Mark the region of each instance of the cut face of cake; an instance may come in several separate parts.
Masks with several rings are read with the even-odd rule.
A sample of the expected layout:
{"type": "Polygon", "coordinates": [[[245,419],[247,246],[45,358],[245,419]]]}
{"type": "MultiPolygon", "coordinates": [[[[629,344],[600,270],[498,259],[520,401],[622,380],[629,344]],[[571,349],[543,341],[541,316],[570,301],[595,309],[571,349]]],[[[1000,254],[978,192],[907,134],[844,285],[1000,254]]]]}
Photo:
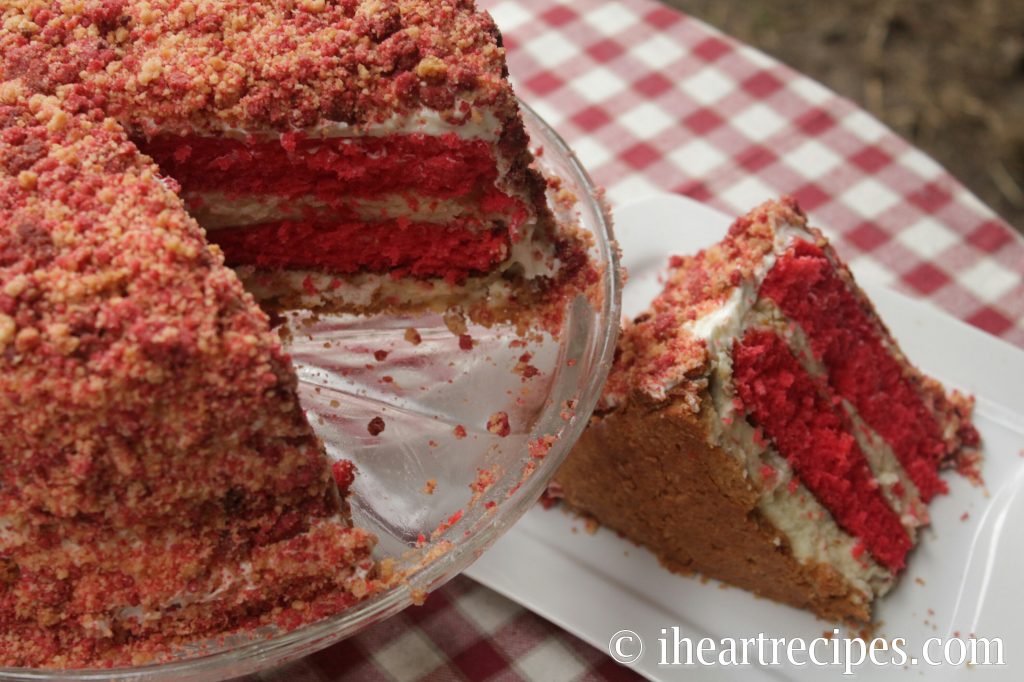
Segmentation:
{"type": "Polygon", "coordinates": [[[627,327],[598,414],[556,477],[559,492],[570,504],[655,551],[669,568],[682,572],[699,572],[814,612],[827,619],[863,622],[870,619],[872,602],[892,587],[917,539],[919,527],[928,522],[927,502],[947,489],[938,471],[965,459],[979,438],[969,421],[970,401],[943,388],[910,365],[839,257],[791,199],[763,205],[735,223],[723,241],[693,257],[673,257],[666,287],[647,311],[627,327]]]}
{"type": "Polygon", "coordinates": [[[339,470],[340,491],[323,450],[299,406],[296,375],[263,313],[159,176],[157,167],[138,152],[115,120],[68,113],[56,98],[30,94],[21,82],[0,83],[0,424],[0,463],[0,667],[89,667],[140,663],[178,644],[245,627],[272,625],[287,629],[341,610],[380,590],[386,573],[371,558],[375,538],[351,525],[344,497],[351,472],[339,470]]]}
{"type": "Polygon", "coordinates": [[[519,108],[507,78],[500,34],[489,16],[463,0],[362,0],[290,3],[235,1],[200,4],[160,1],[100,3],[84,12],[69,0],[10,10],[6,20],[42,21],[38,32],[9,31],[1,44],[6,77],[22,77],[35,91],[58,92],[81,111],[101,110],[124,125],[136,143],[179,186],[187,207],[254,295],[268,308],[309,308],[360,313],[462,307],[482,323],[516,320],[548,303],[561,304],[566,291],[585,289],[589,277],[585,240],[570,226],[558,226],[547,204],[544,180],[534,168],[519,108]]]}

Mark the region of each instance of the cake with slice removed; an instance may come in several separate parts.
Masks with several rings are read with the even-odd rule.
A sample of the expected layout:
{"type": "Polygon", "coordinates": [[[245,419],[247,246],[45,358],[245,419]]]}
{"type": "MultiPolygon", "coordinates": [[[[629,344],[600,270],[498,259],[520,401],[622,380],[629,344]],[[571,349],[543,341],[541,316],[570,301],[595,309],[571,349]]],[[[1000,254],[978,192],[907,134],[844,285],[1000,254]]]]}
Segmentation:
{"type": "Polygon", "coordinates": [[[0,424],[0,667],[98,667],[146,662],[179,644],[236,629],[272,624],[284,630],[347,608],[381,589],[389,575],[370,558],[375,538],[351,525],[344,498],[352,471],[339,465],[335,482],[322,446],[304,416],[296,394],[297,378],[268,320],[175,196],[114,120],[68,113],[56,98],[32,94],[19,82],[0,83],[0,424]]]}
{"type": "Polygon", "coordinates": [[[980,440],[969,420],[972,401],[944,389],[911,366],[846,267],[819,231],[810,227],[794,200],[766,203],[735,223],[723,241],[693,257],[673,257],[665,289],[623,334],[618,355],[596,415],[554,480],[553,493],[610,527],[651,548],[670,569],[683,573],[698,572],[813,612],[824,619],[869,622],[873,601],[892,587],[928,518],[927,503],[946,489],[940,469],[970,463],[980,440]]]}
{"type": "Polygon", "coordinates": [[[168,0],[55,3],[29,0],[6,10],[0,43],[3,77],[22,77],[33,90],[59,94],[77,111],[111,115],[180,187],[188,209],[266,308],[308,308],[359,313],[461,307],[483,324],[537,318],[556,328],[567,296],[586,290],[596,278],[584,238],[573,226],[557,224],[547,203],[545,181],[534,168],[519,107],[508,81],[500,35],[491,18],[468,0],[357,0],[286,3],[242,0],[190,3],[168,0]]]}

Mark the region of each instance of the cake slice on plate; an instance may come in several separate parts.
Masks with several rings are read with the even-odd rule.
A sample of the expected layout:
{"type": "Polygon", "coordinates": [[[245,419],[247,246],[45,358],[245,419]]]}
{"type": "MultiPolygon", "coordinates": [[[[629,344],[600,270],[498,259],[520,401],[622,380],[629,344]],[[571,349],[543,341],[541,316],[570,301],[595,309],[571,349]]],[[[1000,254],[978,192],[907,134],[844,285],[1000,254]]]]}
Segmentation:
{"type": "Polygon", "coordinates": [[[80,112],[100,111],[119,120],[140,148],[179,184],[188,209],[237,270],[248,288],[267,308],[304,308],[362,313],[460,307],[484,323],[538,318],[556,326],[567,295],[585,290],[596,277],[587,256],[587,240],[570,224],[559,225],[548,206],[545,181],[535,169],[518,104],[508,80],[501,40],[492,19],[471,2],[451,0],[364,0],[286,3],[241,1],[192,3],[163,0],[83,3],[26,2],[6,11],[0,45],[6,78],[21,77],[37,91],[58,93],[80,112]]]}
{"type": "Polygon", "coordinates": [[[98,667],[144,661],[181,643],[245,627],[273,624],[284,629],[342,610],[379,590],[386,575],[371,557],[375,538],[351,525],[344,497],[352,472],[341,462],[335,475],[298,402],[296,375],[263,313],[159,176],[155,164],[140,154],[114,120],[67,113],[56,98],[30,94],[20,82],[0,83],[0,423],[5,428],[0,447],[0,665],[23,667],[98,667]]]}
{"type": "Polygon", "coordinates": [[[868,622],[873,601],[892,587],[928,519],[927,502],[947,489],[939,470],[968,461],[980,439],[969,420],[972,401],[944,389],[910,365],[843,263],[818,230],[810,227],[795,201],[765,203],[732,226],[725,240],[693,257],[673,257],[665,289],[623,334],[617,359],[596,416],[556,477],[555,491],[571,505],[652,549],[670,569],[685,573],[698,572],[835,620],[868,622]]]}

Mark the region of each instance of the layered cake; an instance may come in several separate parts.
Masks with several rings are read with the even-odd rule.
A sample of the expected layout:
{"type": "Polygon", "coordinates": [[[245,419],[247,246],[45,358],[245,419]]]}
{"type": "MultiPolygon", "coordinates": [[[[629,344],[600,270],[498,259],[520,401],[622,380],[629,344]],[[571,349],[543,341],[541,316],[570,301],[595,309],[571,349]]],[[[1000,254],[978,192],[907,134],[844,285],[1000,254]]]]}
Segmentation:
{"type": "Polygon", "coordinates": [[[356,313],[461,307],[482,323],[517,320],[551,303],[555,325],[567,290],[583,290],[595,277],[586,255],[586,240],[568,225],[558,226],[547,204],[544,179],[532,167],[522,117],[508,81],[500,35],[489,15],[477,11],[472,0],[304,0],[297,2],[182,2],[175,0],[84,2],[25,1],[5,11],[0,48],[6,78],[22,77],[33,90],[59,94],[79,113],[101,112],[121,122],[137,145],[179,184],[186,206],[255,296],[268,308],[309,308],[356,313]]]}
{"type": "Polygon", "coordinates": [[[792,200],[764,204],[733,225],[724,241],[694,256],[673,258],[664,290],[623,334],[617,358],[596,416],[556,477],[555,491],[570,504],[654,551],[670,569],[683,573],[698,572],[835,620],[867,622],[874,601],[892,587],[928,518],[927,502],[947,490],[939,470],[968,462],[980,440],[969,420],[972,401],[944,389],[910,365],[839,257],[792,200]]]}
{"type": "Polygon", "coordinates": [[[286,629],[339,611],[379,591],[391,578],[370,559],[374,538],[351,525],[344,497],[354,474],[343,462],[333,472],[296,399],[296,376],[266,316],[288,308],[361,313],[458,309],[482,324],[512,322],[557,330],[568,298],[588,291],[597,279],[584,234],[555,219],[546,198],[559,187],[535,171],[522,118],[507,78],[499,32],[471,0],[336,0],[183,2],[179,0],[21,0],[0,6],[0,422],[7,428],[0,442],[0,666],[75,667],[135,663],[215,633],[268,625],[286,629]]]}
{"type": "Polygon", "coordinates": [[[344,497],[353,472],[341,462],[335,482],[330,465],[297,400],[297,378],[265,315],[175,196],[114,120],[69,113],[56,98],[30,94],[20,82],[0,83],[0,424],[0,655],[0,666],[65,667],[124,665],[147,660],[181,642],[263,624],[285,629],[339,611],[378,591],[387,576],[371,558],[375,538],[351,525],[344,497]]]}

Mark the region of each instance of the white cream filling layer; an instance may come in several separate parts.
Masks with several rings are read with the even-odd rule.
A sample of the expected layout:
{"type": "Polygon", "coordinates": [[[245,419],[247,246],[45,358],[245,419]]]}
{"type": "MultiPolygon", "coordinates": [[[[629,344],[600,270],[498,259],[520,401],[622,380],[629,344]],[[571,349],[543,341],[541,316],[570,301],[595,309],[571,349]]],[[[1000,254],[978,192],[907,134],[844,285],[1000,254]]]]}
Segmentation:
{"type": "Polygon", "coordinates": [[[229,195],[219,192],[195,192],[186,194],[185,198],[191,215],[207,230],[239,227],[281,220],[300,219],[310,212],[329,218],[333,210],[342,211],[345,215],[353,214],[359,219],[369,221],[385,220],[401,217],[417,222],[436,223],[447,223],[454,220],[474,217],[484,221],[499,221],[506,217],[498,214],[481,214],[478,206],[472,202],[421,196],[411,193],[391,193],[369,198],[348,198],[331,205],[310,197],[292,199],[261,195],[229,195]]]}
{"type": "MultiPolygon", "coordinates": [[[[290,132],[302,133],[310,137],[329,138],[382,137],[399,134],[423,134],[433,136],[454,134],[463,139],[473,140],[496,141],[500,136],[503,124],[492,111],[472,106],[469,99],[457,100],[453,112],[443,114],[433,109],[422,107],[407,113],[396,113],[384,121],[356,124],[334,121],[325,121],[311,127],[295,128],[290,132]],[[468,107],[465,115],[455,115],[464,107],[468,107]]],[[[228,138],[245,139],[260,132],[224,125],[218,131],[228,138]]],[[[281,131],[275,131],[267,135],[276,137],[281,131]]]]}

